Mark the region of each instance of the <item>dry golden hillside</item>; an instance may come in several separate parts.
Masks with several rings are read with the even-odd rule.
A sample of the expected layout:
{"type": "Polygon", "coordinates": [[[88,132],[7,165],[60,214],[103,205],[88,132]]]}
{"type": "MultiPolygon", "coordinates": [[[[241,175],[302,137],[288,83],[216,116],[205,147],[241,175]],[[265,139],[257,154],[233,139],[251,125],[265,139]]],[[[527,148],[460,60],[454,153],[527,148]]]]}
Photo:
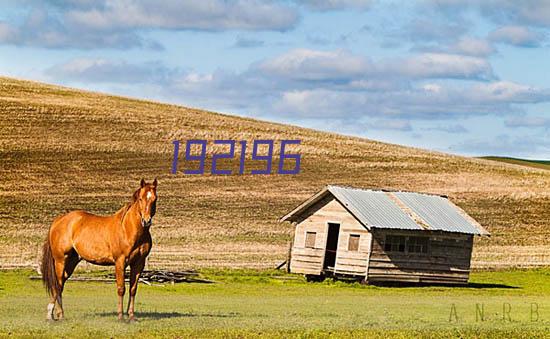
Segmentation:
{"type": "Polygon", "coordinates": [[[149,265],[160,267],[272,267],[285,259],[291,226],[276,222],[280,216],[328,183],[374,188],[389,188],[446,194],[494,234],[491,238],[478,239],[474,255],[474,267],[550,264],[550,233],[547,229],[550,218],[550,171],[439,153],[295,127],[164,104],[87,92],[8,78],[0,78],[0,113],[2,125],[0,136],[0,267],[36,264],[47,228],[55,216],[74,209],[85,209],[98,214],[112,213],[127,201],[142,177],[160,180],[158,213],[152,229],[154,246],[149,265]],[[291,149],[302,153],[302,169],[299,175],[240,175],[225,176],[170,174],[174,139],[185,141],[191,139],[226,139],[241,140],[268,139],[302,139],[302,145],[291,149]]]}

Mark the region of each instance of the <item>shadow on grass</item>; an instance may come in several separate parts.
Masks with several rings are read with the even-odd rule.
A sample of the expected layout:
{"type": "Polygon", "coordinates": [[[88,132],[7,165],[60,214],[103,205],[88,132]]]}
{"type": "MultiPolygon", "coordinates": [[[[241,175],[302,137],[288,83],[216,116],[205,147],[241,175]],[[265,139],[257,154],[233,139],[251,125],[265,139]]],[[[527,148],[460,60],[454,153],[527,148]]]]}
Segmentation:
{"type": "Polygon", "coordinates": [[[494,283],[469,283],[466,285],[462,287],[471,288],[492,288],[511,289],[521,289],[521,287],[517,286],[513,286],[504,284],[494,283]]]}
{"type": "MultiPolygon", "coordinates": [[[[196,313],[188,312],[190,313],[174,312],[136,312],[135,314],[138,319],[158,319],[181,318],[197,317],[224,318],[230,318],[237,317],[240,315],[238,313],[232,312],[226,314],[204,313],[196,313]]],[[[102,312],[99,313],[94,314],[101,317],[117,317],[118,314],[115,312],[102,312]]]]}
{"type": "Polygon", "coordinates": [[[452,285],[441,283],[425,283],[403,282],[376,282],[371,285],[382,287],[405,287],[403,288],[411,287],[409,288],[418,287],[446,287],[451,288],[455,287],[460,288],[483,289],[519,289],[522,287],[508,285],[504,284],[494,283],[475,283],[471,282],[466,284],[462,284],[452,285]]]}

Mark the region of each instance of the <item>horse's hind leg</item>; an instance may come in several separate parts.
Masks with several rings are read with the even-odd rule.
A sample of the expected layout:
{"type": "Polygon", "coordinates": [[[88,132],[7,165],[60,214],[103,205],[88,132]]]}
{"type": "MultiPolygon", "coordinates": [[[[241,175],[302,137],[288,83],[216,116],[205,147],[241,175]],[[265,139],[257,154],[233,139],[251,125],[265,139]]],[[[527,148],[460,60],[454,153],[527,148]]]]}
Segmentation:
{"type": "MultiPolygon", "coordinates": [[[[62,295],[64,288],[65,283],[69,278],[80,261],[78,254],[73,250],[66,255],[63,267],[63,271],[61,277],[60,290],[57,296],[56,300],[58,304],[59,308],[57,314],[57,319],[61,320],[64,318],[64,314],[62,302],[62,295]]],[[[56,267],[56,274],[57,272],[57,265],[56,267]]]]}

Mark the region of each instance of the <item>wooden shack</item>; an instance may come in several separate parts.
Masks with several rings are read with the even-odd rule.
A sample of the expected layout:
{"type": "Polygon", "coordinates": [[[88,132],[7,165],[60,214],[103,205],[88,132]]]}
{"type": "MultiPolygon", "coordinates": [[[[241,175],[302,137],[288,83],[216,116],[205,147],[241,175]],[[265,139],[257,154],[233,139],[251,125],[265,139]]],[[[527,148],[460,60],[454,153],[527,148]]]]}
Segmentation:
{"type": "Polygon", "coordinates": [[[412,192],[368,190],[335,186],[327,186],[279,220],[287,221],[296,226],[290,251],[289,266],[291,272],[304,274],[311,279],[335,276],[356,278],[368,283],[394,281],[402,282],[464,284],[468,282],[474,235],[490,235],[482,226],[444,196],[412,192]]]}

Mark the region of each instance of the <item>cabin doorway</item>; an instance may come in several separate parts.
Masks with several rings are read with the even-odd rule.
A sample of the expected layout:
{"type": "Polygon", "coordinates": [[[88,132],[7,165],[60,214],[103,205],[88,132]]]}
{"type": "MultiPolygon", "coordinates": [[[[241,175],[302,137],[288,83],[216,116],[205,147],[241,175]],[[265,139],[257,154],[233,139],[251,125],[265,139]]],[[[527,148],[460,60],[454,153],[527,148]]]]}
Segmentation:
{"type": "Polygon", "coordinates": [[[323,268],[325,270],[333,271],[335,266],[339,234],[340,228],[340,224],[334,223],[328,223],[328,230],[327,241],[325,251],[325,256],[323,268]]]}

